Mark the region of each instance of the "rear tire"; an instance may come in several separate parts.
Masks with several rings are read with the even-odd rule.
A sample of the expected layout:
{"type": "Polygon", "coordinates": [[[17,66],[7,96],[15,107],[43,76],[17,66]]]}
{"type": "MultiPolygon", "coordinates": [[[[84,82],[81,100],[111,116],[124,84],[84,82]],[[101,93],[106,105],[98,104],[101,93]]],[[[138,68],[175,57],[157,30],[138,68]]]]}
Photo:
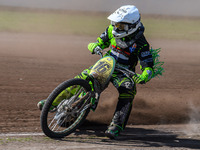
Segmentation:
{"type": "MultiPolygon", "coordinates": [[[[62,83],[55,88],[49,96],[42,110],[40,118],[41,128],[45,135],[51,138],[62,138],[70,134],[80,126],[85,120],[90,110],[90,107],[89,107],[81,112],[78,116],[74,117],[75,115],[74,116],[69,114],[69,115],[63,117],[63,120],[61,120],[61,117],[57,117],[58,118],[56,121],[56,115],[58,116],[62,116],[61,115],[57,115],[59,112],[58,113],[59,108],[58,108],[54,111],[49,111],[51,107],[53,102],[58,95],[64,90],[68,88],[75,87],[80,90],[83,90],[83,92],[79,91],[82,93],[86,93],[91,91],[91,88],[88,82],[82,79],[71,79],[62,83]],[[70,118],[68,122],[65,124],[64,125],[66,118],[70,118]],[[50,125],[53,124],[53,127],[50,125]],[[57,128],[57,130],[53,129],[56,128],[57,128]],[[83,88],[78,88],[81,87],[83,88]],[[52,118],[51,116],[52,114],[52,118]]],[[[90,100],[86,101],[87,100],[83,100],[79,107],[81,107],[80,109],[82,108],[81,105],[88,105],[90,102],[90,100]]],[[[66,109],[68,105],[62,105],[61,108],[66,109]]],[[[77,99],[81,99],[79,95],[81,94],[77,94],[77,99]]],[[[67,112],[68,110],[69,109],[65,110],[67,112]]],[[[66,101],[69,99],[65,100],[66,101]]]]}

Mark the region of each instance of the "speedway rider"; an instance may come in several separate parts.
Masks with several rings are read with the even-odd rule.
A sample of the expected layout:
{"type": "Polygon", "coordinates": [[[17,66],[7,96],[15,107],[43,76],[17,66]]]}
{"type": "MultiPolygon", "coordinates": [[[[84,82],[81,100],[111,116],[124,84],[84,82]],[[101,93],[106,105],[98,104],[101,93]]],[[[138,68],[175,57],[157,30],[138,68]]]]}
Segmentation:
{"type": "MultiPolygon", "coordinates": [[[[100,46],[103,50],[104,49],[110,46],[110,55],[116,59],[117,63],[121,64],[134,71],[139,59],[140,63],[142,72],[143,71],[141,75],[135,76],[133,78],[134,82],[143,84],[150,80],[153,73],[153,61],[152,56],[149,50],[149,45],[145,38],[143,34],[144,28],[140,20],[140,14],[138,10],[135,6],[131,5],[127,5],[121,7],[108,17],[109,20],[111,20],[111,25],[107,28],[105,32],[100,35],[95,43],[90,43],[87,48],[93,53],[96,46],[100,46]]],[[[136,93],[136,85],[131,82],[125,75],[120,72],[115,71],[112,76],[111,81],[117,89],[119,93],[118,102],[113,118],[109,127],[105,132],[106,136],[113,138],[119,135],[120,131],[124,129],[128,120],[131,111],[132,105],[133,100],[136,93]]]]}
{"type": "MultiPolygon", "coordinates": [[[[98,46],[102,49],[110,47],[109,54],[115,58],[117,63],[122,65],[135,72],[135,67],[139,60],[141,70],[143,71],[141,75],[138,74],[133,77],[134,85],[130,79],[120,72],[114,70],[111,80],[113,84],[117,89],[119,93],[118,101],[116,109],[114,113],[113,118],[108,128],[105,132],[105,135],[111,138],[114,138],[119,135],[120,131],[124,129],[126,125],[132,108],[132,104],[134,97],[136,94],[136,83],[143,84],[147,82],[152,78],[153,72],[153,65],[154,65],[148,42],[146,40],[144,34],[144,27],[140,20],[140,14],[137,8],[133,5],[126,5],[121,7],[108,17],[111,23],[102,34],[98,37],[96,42],[92,43],[89,43],[88,48],[92,54],[98,53],[95,48],[98,46]]],[[[89,72],[91,69],[86,69],[79,75],[75,77],[84,78],[85,72],[89,72]]],[[[40,108],[44,105],[44,101],[37,103],[40,108]]]]}

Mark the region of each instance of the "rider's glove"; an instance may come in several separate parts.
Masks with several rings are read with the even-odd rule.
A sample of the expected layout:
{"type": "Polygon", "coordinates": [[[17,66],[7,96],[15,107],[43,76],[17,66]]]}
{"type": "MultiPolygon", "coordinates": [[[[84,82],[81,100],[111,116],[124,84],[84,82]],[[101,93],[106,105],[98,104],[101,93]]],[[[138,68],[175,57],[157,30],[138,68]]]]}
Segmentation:
{"type": "Polygon", "coordinates": [[[101,55],[102,51],[102,50],[98,45],[97,43],[89,43],[88,46],[88,48],[92,53],[93,54],[101,55]]]}
{"type": "Polygon", "coordinates": [[[94,50],[98,45],[98,43],[89,43],[88,46],[89,51],[93,54],[95,53],[94,50]]]}
{"type": "Polygon", "coordinates": [[[149,81],[151,78],[153,74],[153,69],[149,67],[146,67],[141,75],[139,74],[135,74],[132,78],[135,83],[143,84],[149,81]]]}
{"type": "Polygon", "coordinates": [[[145,82],[143,78],[142,79],[142,75],[138,74],[135,74],[132,78],[134,82],[140,84],[144,84],[145,82]]]}

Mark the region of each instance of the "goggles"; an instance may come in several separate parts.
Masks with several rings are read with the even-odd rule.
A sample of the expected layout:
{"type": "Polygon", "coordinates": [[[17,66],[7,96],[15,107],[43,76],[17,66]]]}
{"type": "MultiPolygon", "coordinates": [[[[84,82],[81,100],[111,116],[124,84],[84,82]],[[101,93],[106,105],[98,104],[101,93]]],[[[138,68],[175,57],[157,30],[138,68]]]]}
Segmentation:
{"type": "Polygon", "coordinates": [[[136,28],[136,25],[140,22],[140,18],[138,21],[133,24],[128,23],[118,22],[111,21],[111,24],[116,28],[114,29],[118,29],[120,31],[127,31],[132,28],[136,28]]]}
{"type": "Polygon", "coordinates": [[[120,23],[113,22],[112,20],[111,24],[117,29],[121,31],[128,31],[129,27],[128,24],[119,22],[120,23]]]}

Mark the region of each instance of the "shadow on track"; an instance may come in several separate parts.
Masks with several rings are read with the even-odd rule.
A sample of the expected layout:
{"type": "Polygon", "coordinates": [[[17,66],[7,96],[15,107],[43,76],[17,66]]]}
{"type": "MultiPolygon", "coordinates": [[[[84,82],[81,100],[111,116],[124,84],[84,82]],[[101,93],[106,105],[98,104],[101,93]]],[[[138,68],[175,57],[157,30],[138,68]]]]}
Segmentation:
{"type": "Polygon", "coordinates": [[[67,137],[63,139],[60,140],[65,141],[71,141],[85,143],[92,143],[110,146],[115,146],[136,147],[134,148],[141,147],[150,148],[154,147],[159,148],[163,147],[176,148],[180,148],[199,149],[200,147],[200,140],[189,138],[191,139],[181,138],[178,137],[179,135],[175,133],[171,132],[164,132],[159,130],[153,129],[133,128],[127,127],[116,140],[111,140],[104,136],[104,132],[107,128],[107,124],[102,124],[95,122],[86,121],[78,131],[74,133],[74,136],[67,137]]]}

